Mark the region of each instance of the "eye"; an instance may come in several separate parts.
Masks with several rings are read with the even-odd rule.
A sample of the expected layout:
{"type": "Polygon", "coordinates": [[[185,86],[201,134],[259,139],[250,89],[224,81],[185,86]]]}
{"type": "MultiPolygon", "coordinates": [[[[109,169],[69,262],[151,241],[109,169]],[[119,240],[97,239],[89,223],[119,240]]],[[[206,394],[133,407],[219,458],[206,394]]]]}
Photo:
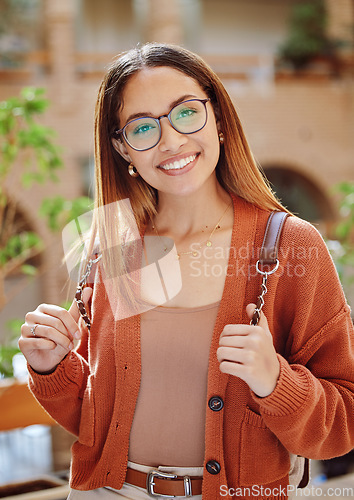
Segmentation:
{"type": "Polygon", "coordinates": [[[143,135],[147,133],[156,128],[156,126],[151,123],[143,123],[134,127],[133,131],[131,132],[135,135],[143,135]]]}
{"type": "Polygon", "coordinates": [[[182,109],[181,109],[176,116],[176,119],[180,119],[192,117],[199,112],[197,110],[190,107],[186,107],[182,109]]]}

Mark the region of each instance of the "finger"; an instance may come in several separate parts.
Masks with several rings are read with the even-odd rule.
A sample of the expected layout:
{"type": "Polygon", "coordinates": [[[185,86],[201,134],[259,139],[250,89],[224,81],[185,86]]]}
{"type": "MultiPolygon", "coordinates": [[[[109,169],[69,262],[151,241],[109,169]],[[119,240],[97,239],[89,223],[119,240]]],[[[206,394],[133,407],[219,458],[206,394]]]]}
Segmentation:
{"type": "Polygon", "coordinates": [[[39,356],[47,356],[48,352],[55,351],[55,355],[60,359],[65,357],[71,349],[66,349],[52,341],[48,339],[40,338],[33,338],[21,337],[18,344],[20,349],[24,354],[30,364],[31,354],[37,352],[39,355],[39,352],[44,353],[39,356]]]}
{"type": "Polygon", "coordinates": [[[243,380],[246,382],[250,372],[249,367],[245,366],[245,365],[233,362],[227,361],[222,361],[219,366],[220,372],[235,376],[243,380]]]}
{"type": "Polygon", "coordinates": [[[19,346],[21,350],[21,351],[26,350],[26,351],[33,350],[54,350],[57,346],[57,344],[51,340],[43,338],[38,338],[22,337],[19,341],[19,346]]]}
{"type": "MultiPolygon", "coordinates": [[[[69,333],[73,338],[78,328],[77,324],[67,310],[63,308],[56,305],[50,304],[41,304],[34,313],[29,313],[26,317],[26,322],[29,323],[30,321],[34,323],[40,323],[40,320],[36,322],[37,314],[40,313],[56,318],[61,321],[65,328],[63,332],[69,333]]],[[[46,323],[49,322],[49,326],[52,326],[53,320],[46,318],[46,323]]],[[[59,323],[55,322],[55,327],[62,331],[62,328],[59,327],[59,323]]]]}
{"type": "MultiPolygon", "coordinates": [[[[68,311],[76,323],[77,324],[80,318],[80,313],[76,300],[74,299],[68,311]]],[[[86,309],[88,304],[93,292],[92,288],[88,287],[83,288],[82,296],[82,300],[84,303],[86,309]]]]}
{"type": "Polygon", "coordinates": [[[235,348],[231,347],[219,347],[217,350],[217,356],[219,363],[226,361],[230,362],[243,364],[248,363],[253,360],[249,358],[252,356],[252,353],[244,349],[235,348]]]}
{"type": "Polygon", "coordinates": [[[219,346],[230,347],[241,348],[245,348],[248,343],[248,340],[249,336],[241,335],[234,335],[232,336],[222,336],[219,341],[219,346]]]}
{"type": "MultiPolygon", "coordinates": [[[[257,325],[258,326],[262,328],[267,332],[270,334],[268,322],[266,317],[262,310],[260,313],[260,317],[259,321],[257,325]]],[[[256,305],[252,303],[251,303],[246,306],[246,311],[249,318],[251,320],[253,316],[256,305]]]]}
{"type": "Polygon", "coordinates": [[[74,345],[71,338],[69,338],[66,332],[64,333],[59,332],[56,328],[49,326],[38,324],[35,330],[35,335],[33,335],[31,326],[27,327],[26,337],[36,339],[43,339],[48,340],[52,342],[56,345],[61,347],[65,350],[68,351],[74,348],[74,345]]]}
{"type": "MultiPolygon", "coordinates": [[[[26,321],[25,325],[27,325],[31,327],[29,331],[25,328],[25,336],[38,336],[38,331],[39,325],[41,325],[54,328],[63,334],[67,336],[73,341],[73,335],[67,328],[61,319],[57,315],[64,315],[66,311],[61,308],[57,306],[48,306],[53,314],[49,314],[44,312],[40,312],[39,307],[36,311],[28,313],[26,316],[26,321]],[[31,328],[36,325],[38,325],[35,329],[35,334],[33,335],[31,328]],[[57,316],[53,316],[54,313],[57,316]]],[[[40,307],[44,306],[44,303],[40,307]]]]}
{"type": "Polygon", "coordinates": [[[249,326],[251,325],[243,324],[227,324],[229,325],[225,325],[225,326],[220,336],[220,337],[242,335],[248,335],[254,330],[249,326]]]}

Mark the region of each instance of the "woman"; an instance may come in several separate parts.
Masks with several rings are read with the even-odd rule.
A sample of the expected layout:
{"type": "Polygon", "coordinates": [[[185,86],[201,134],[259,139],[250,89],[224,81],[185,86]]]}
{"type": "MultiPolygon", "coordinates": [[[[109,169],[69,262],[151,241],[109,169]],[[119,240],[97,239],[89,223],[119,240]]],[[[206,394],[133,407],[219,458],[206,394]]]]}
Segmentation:
{"type": "MultiPolygon", "coordinates": [[[[86,288],[78,296],[91,318],[84,323],[74,302],[69,311],[45,303],[26,316],[19,344],[29,363],[31,390],[48,412],[79,439],[72,448],[71,491],[69,498],[147,498],[166,495],[187,496],[213,500],[220,497],[285,499],[301,478],[304,469],[296,456],[322,459],[344,454],[354,446],[354,421],[353,329],[350,314],[334,267],[319,233],[309,224],[293,216],[287,219],[280,242],[279,269],[272,276],[258,327],[249,325],[261,282],[254,269],[270,210],[285,210],[272,193],[254,161],[232,102],[217,76],[199,57],[180,47],[148,43],[119,57],[109,70],[100,88],[96,111],[96,209],[88,257],[95,261],[86,288]],[[177,262],[182,284],[161,298],[144,270],[159,259],[158,251],[177,262]],[[134,223],[144,243],[130,252],[134,223]],[[117,202],[122,203],[114,216],[106,209],[117,202]],[[126,200],[135,218],[130,223],[126,200]],[[74,339],[80,338],[79,346],[74,350],[74,339]],[[124,222],[116,213],[125,213],[124,222]]],[[[168,267],[161,264],[159,278],[167,276],[166,283],[180,283],[170,259],[168,267]]]]}

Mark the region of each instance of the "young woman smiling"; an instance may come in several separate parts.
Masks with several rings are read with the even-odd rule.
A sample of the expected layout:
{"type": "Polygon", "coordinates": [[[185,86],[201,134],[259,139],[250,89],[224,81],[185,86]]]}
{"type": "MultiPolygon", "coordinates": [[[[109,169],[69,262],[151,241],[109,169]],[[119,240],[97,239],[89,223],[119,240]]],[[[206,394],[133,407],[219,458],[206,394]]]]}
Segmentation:
{"type": "Polygon", "coordinates": [[[116,59],[103,81],[97,99],[95,136],[96,176],[96,207],[89,243],[87,279],[83,281],[69,311],[46,303],[26,315],[19,344],[28,361],[31,391],[52,416],[78,438],[72,449],[71,488],[70,498],[161,498],[165,495],[208,499],[240,497],[287,499],[290,487],[298,484],[303,474],[303,457],[321,459],[347,453],[354,444],[354,400],[353,329],[349,311],[333,264],[320,235],[311,225],[293,216],[288,218],[281,237],[280,265],[270,284],[263,313],[257,326],[250,325],[260,282],[254,269],[270,211],[285,209],[274,196],[252,156],[234,107],[218,76],[196,55],[180,47],[153,43],[129,51],[116,59]],[[151,262],[165,288],[151,278],[151,262]],[[74,339],[81,340],[74,349],[74,339]]]}

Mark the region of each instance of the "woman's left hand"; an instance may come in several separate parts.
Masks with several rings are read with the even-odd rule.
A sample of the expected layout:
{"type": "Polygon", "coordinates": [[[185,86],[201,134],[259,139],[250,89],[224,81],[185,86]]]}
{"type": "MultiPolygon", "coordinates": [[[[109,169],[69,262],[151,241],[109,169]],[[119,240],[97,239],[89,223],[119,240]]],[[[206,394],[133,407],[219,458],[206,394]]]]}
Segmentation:
{"type": "MultiPolygon", "coordinates": [[[[219,344],[220,346],[217,351],[217,357],[220,364],[220,371],[241,378],[258,397],[266,397],[272,393],[276,385],[280,371],[280,366],[273,343],[273,339],[265,316],[262,311],[259,322],[257,326],[242,324],[229,324],[225,326],[221,334],[219,344]]],[[[249,317],[251,320],[255,308],[255,304],[248,304],[246,310],[249,317]]]]}

